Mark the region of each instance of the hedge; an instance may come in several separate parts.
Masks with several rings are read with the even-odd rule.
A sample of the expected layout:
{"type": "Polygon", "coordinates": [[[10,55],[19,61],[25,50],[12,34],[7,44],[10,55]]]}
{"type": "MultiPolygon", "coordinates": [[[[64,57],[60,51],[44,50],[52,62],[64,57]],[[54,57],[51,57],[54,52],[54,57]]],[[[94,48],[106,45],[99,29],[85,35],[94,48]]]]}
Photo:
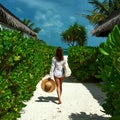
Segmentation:
{"type": "Polygon", "coordinates": [[[4,31],[0,31],[0,80],[0,119],[3,120],[14,120],[20,116],[19,112],[24,106],[23,101],[29,100],[32,95],[33,95],[33,91],[36,89],[36,85],[43,76],[49,72],[52,57],[53,57],[56,48],[48,46],[40,42],[39,40],[30,38],[23,37],[23,36],[20,32],[7,30],[2,30],[4,31]]]}
{"type": "Polygon", "coordinates": [[[70,65],[70,67],[72,71],[72,75],[76,77],[80,82],[84,82],[88,81],[87,82],[95,79],[95,75],[97,71],[98,67],[97,69],[96,60],[98,52],[98,49],[93,47],[81,46],[73,46],[75,47],[70,47],[68,50],[68,61],[70,65]]]}

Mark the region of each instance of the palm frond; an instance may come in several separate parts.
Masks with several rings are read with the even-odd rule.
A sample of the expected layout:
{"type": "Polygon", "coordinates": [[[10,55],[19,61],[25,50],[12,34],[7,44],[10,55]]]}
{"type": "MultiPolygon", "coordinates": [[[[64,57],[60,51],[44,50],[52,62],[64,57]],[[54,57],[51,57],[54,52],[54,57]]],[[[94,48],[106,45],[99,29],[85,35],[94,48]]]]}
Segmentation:
{"type": "Polygon", "coordinates": [[[37,27],[32,30],[37,33],[42,29],[37,27]]]}
{"type": "Polygon", "coordinates": [[[92,0],[87,3],[89,3],[93,4],[95,7],[94,11],[98,11],[102,12],[103,11],[107,14],[109,15],[109,11],[107,7],[106,8],[107,4],[105,1],[102,3],[97,0],[92,0]]]}

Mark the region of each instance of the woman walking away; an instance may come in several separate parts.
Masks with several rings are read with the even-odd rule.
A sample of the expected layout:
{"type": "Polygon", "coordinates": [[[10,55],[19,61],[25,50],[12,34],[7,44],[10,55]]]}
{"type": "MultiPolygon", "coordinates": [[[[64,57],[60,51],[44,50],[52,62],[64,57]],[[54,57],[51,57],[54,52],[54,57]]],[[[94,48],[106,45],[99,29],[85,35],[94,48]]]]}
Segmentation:
{"type": "Polygon", "coordinates": [[[61,47],[58,47],[56,50],[55,57],[52,58],[52,62],[50,72],[50,76],[52,79],[53,75],[56,83],[56,89],[58,97],[58,104],[61,104],[61,99],[62,89],[62,85],[64,78],[64,72],[63,65],[67,63],[67,62],[64,58],[63,51],[61,47]]]}

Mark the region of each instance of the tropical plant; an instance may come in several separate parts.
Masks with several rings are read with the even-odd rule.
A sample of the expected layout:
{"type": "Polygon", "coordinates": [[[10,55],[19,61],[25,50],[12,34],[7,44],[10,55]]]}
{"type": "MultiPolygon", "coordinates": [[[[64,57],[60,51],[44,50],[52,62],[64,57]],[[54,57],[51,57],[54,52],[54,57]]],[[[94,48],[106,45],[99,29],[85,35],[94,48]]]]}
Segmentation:
{"type": "Polygon", "coordinates": [[[90,22],[90,23],[95,24],[93,25],[99,24],[107,18],[111,13],[120,8],[120,0],[103,0],[103,2],[101,2],[98,0],[90,0],[88,3],[92,4],[94,7],[93,11],[90,11],[90,14],[83,14],[83,16],[87,18],[90,22]]]}
{"type": "Polygon", "coordinates": [[[86,38],[86,30],[84,26],[77,24],[79,23],[74,23],[74,25],[71,25],[68,29],[61,33],[62,39],[64,42],[68,44],[68,46],[83,46],[85,43],[87,39],[86,38]]]}
{"type": "Polygon", "coordinates": [[[34,32],[39,33],[39,31],[42,29],[38,27],[33,27],[36,25],[32,22],[30,22],[32,21],[28,19],[24,19],[23,22],[24,24],[34,31],[34,32]]]}
{"type": "Polygon", "coordinates": [[[109,35],[107,41],[100,46],[99,50],[101,54],[98,57],[98,61],[99,71],[100,69],[99,75],[96,76],[100,78],[103,80],[104,84],[102,86],[102,90],[107,93],[106,94],[107,97],[103,105],[103,107],[105,111],[106,114],[110,114],[114,119],[110,119],[113,120],[118,120],[117,118],[119,117],[120,119],[120,91],[119,87],[120,83],[120,51],[120,28],[119,30],[118,26],[115,26],[113,30],[109,35]]]}

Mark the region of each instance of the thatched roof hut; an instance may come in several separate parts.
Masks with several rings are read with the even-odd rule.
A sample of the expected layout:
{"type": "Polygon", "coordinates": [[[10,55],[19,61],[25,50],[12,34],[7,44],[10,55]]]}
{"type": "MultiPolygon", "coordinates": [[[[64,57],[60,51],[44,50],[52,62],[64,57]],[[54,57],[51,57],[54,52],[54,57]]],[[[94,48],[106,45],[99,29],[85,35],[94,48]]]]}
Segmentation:
{"type": "Polygon", "coordinates": [[[37,34],[27,26],[25,24],[24,25],[22,21],[13,14],[1,4],[0,5],[0,24],[7,26],[10,28],[18,30],[29,35],[33,37],[35,36],[36,38],[37,34]]]}
{"type": "Polygon", "coordinates": [[[113,12],[107,19],[100,24],[94,28],[95,29],[91,31],[92,35],[99,37],[107,37],[108,35],[112,30],[115,25],[118,25],[120,28],[120,9],[118,9],[118,10],[113,12]]]}

